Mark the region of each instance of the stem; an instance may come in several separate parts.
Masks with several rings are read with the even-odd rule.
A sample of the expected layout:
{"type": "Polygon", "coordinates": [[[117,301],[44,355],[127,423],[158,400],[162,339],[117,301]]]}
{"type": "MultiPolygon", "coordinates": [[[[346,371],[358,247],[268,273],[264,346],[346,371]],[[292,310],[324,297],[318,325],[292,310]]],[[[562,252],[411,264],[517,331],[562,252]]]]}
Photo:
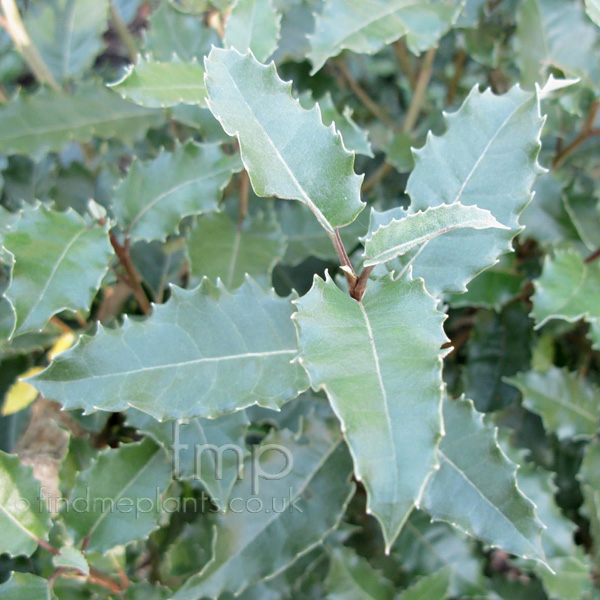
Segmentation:
{"type": "Polygon", "coordinates": [[[248,172],[244,170],[240,173],[239,180],[239,196],[238,219],[238,229],[241,227],[248,213],[249,182],[248,172]]]}
{"type": "Polygon", "coordinates": [[[555,170],[561,167],[570,155],[588,140],[596,136],[600,136],[600,128],[594,129],[594,124],[598,113],[600,109],[600,100],[595,100],[591,105],[582,130],[580,134],[570,143],[559,152],[555,157],[552,164],[552,169],[555,170]]]}
{"type": "Polygon", "coordinates": [[[123,246],[119,243],[114,233],[111,231],[109,235],[111,243],[127,276],[127,281],[141,308],[145,315],[151,314],[151,306],[141,284],[141,278],[131,260],[129,249],[130,249],[130,239],[126,239],[123,246]]]}
{"type": "Polygon", "coordinates": [[[432,48],[426,53],[419,73],[412,100],[404,122],[402,130],[406,133],[410,133],[414,129],[426,97],[427,88],[430,81],[433,69],[433,64],[436,53],[436,48],[432,48]]]}
{"type": "Polygon", "coordinates": [[[370,275],[374,269],[374,265],[369,267],[364,267],[361,272],[351,293],[352,297],[359,301],[361,300],[366,290],[366,288],[370,275]]]}
{"type": "Polygon", "coordinates": [[[461,47],[456,55],[454,72],[451,81],[450,81],[446,97],[446,104],[447,106],[451,105],[454,100],[459,82],[460,82],[466,61],[467,54],[461,47]]]}
{"type": "Polygon", "coordinates": [[[587,257],[584,262],[587,264],[590,264],[595,261],[599,259],[600,259],[600,248],[599,248],[587,257]]]}
{"type": "Polygon", "coordinates": [[[344,62],[340,61],[337,64],[338,69],[354,93],[368,110],[375,116],[390,128],[397,130],[397,126],[393,120],[382,107],[377,104],[358,83],[352,75],[344,62]]]}
{"type": "Polygon", "coordinates": [[[351,294],[358,279],[350,260],[342,240],[339,233],[339,231],[336,227],[335,234],[329,234],[330,238],[335,249],[341,265],[342,265],[344,274],[351,294]]]}
{"type": "Polygon", "coordinates": [[[407,50],[406,45],[402,39],[394,44],[396,56],[402,68],[409,80],[412,88],[414,89],[417,83],[417,78],[413,70],[411,63],[410,57],[407,50]]]}
{"type": "Polygon", "coordinates": [[[16,48],[20,52],[38,81],[43,84],[46,84],[56,91],[60,91],[60,87],[39,53],[28,34],[23,23],[21,16],[14,0],[0,0],[4,15],[4,25],[16,48]]]}
{"type": "Polygon", "coordinates": [[[129,58],[132,63],[135,63],[138,55],[138,48],[137,43],[127,26],[113,1],[110,1],[110,15],[115,31],[123,44],[127,52],[129,58]]]}
{"type": "Polygon", "coordinates": [[[394,167],[390,163],[384,162],[365,182],[362,187],[363,194],[368,194],[378,183],[384,179],[394,171],[394,167]]]}

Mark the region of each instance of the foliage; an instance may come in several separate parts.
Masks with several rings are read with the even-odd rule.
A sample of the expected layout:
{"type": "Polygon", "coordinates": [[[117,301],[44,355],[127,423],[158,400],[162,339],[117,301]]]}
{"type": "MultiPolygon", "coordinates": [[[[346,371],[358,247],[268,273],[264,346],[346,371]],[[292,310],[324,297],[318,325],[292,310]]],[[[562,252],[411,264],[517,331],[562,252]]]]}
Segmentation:
{"type": "Polygon", "coordinates": [[[591,0],[1,0],[0,100],[0,598],[63,600],[291,600],[600,599],[600,3],[591,0]]]}

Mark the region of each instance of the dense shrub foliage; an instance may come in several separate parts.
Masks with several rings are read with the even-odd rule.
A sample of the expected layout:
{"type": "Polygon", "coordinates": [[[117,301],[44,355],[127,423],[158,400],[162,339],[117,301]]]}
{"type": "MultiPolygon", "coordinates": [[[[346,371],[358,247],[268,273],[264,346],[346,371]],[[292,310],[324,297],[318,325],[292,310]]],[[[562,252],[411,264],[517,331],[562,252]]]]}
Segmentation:
{"type": "Polygon", "coordinates": [[[0,598],[10,600],[156,599],[439,600],[454,598],[590,600],[600,597],[600,59],[600,2],[584,0],[0,0],[0,293],[0,598]]]}

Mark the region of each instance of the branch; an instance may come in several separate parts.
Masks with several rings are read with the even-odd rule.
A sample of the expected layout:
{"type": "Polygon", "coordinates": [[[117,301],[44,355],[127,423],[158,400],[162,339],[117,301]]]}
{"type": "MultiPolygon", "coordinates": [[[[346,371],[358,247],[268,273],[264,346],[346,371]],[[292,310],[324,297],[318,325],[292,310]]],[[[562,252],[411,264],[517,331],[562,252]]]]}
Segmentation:
{"type": "Polygon", "coordinates": [[[412,100],[405,118],[402,129],[404,133],[409,133],[414,129],[426,98],[426,93],[428,85],[430,81],[433,69],[433,64],[436,53],[436,48],[432,48],[426,53],[419,73],[412,100]]]}
{"type": "Polygon", "coordinates": [[[595,100],[591,105],[582,130],[579,135],[556,155],[552,163],[552,169],[556,170],[562,166],[570,155],[588,140],[592,138],[600,135],[600,128],[594,129],[594,124],[598,113],[600,109],[600,100],[595,100]]]}
{"type": "Polygon", "coordinates": [[[16,49],[20,52],[38,81],[43,84],[46,84],[56,91],[60,91],[60,87],[39,53],[28,34],[23,23],[21,16],[14,0],[1,0],[1,4],[4,14],[3,25],[12,39],[16,49]]]}
{"type": "Polygon", "coordinates": [[[413,91],[416,86],[417,82],[417,77],[413,70],[408,52],[405,44],[402,38],[394,44],[396,56],[410,82],[413,91]]]}
{"type": "Polygon", "coordinates": [[[600,259],[600,248],[599,248],[587,257],[584,262],[587,264],[590,264],[595,261],[599,259],[600,259]]]}
{"type": "Polygon", "coordinates": [[[148,299],[141,285],[141,278],[131,260],[129,249],[130,247],[130,240],[126,239],[123,246],[119,243],[114,233],[111,231],[109,235],[111,243],[127,276],[127,282],[130,286],[141,308],[145,315],[151,314],[151,307],[148,299]]]}
{"type": "Polygon", "coordinates": [[[397,125],[385,110],[376,103],[358,83],[352,75],[343,61],[340,61],[336,63],[338,68],[338,69],[354,93],[368,110],[381,121],[389,127],[397,131],[397,125]]]}

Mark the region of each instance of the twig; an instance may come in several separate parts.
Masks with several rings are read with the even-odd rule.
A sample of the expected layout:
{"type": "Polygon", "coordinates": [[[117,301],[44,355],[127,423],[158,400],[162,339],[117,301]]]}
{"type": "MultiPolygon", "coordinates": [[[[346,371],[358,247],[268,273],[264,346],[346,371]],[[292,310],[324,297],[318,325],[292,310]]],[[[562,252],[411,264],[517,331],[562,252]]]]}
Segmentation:
{"type": "Polygon", "coordinates": [[[135,39],[129,30],[113,0],[110,3],[110,15],[115,31],[123,44],[127,52],[129,60],[133,63],[136,61],[138,53],[138,47],[135,39]]]}
{"type": "Polygon", "coordinates": [[[384,179],[394,171],[394,167],[388,162],[384,162],[365,182],[362,187],[363,194],[368,194],[378,183],[384,179]]]}
{"type": "Polygon", "coordinates": [[[52,316],[54,317],[51,317],[50,322],[58,327],[63,333],[68,333],[66,334],[73,333],[73,331],[71,327],[70,327],[56,316],[52,316]]]}
{"type": "Polygon", "coordinates": [[[413,91],[417,82],[417,78],[415,73],[412,67],[409,55],[405,44],[402,39],[394,44],[396,56],[402,68],[409,80],[413,91]]]}
{"type": "Polygon", "coordinates": [[[239,174],[239,195],[238,218],[238,229],[240,229],[248,213],[249,182],[248,172],[245,170],[239,174]]]}
{"type": "Polygon", "coordinates": [[[111,243],[127,276],[127,281],[141,308],[145,315],[151,314],[151,307],[148,299],[141,285],[141,278],[131,260],[129,249],[130,249],[130,240],[127,238],[122,246],[119,242],[112,230],[109,235],[111,243]]]}
{"type": "Polygon", "coordinates": [[[368,110],[381,121],[389,127],[397,131],[397,125],[385,110],[376,103],[359,84],[350,72],[346,65],[343,61],[338,61],[337,64],[338,69],[354,93],[368,110]]]}
{"type": "Polygon", "coordinates": [[[409,133],[414,129],[426,97],[426,91],[432,75],[433,65],[436,53],[436,48],[432,48],[426,52],[418,77],[411,103],[402,127],[403,132],[409,133]]]}
{"type": "Polygon", "coordinates": [[[587,257],[584,262],[587,264],[590,264],[595,261],[599,259],[600,259],[600,248],[599,248],[587,257]]]}
{"type": "Polygon", "coordinates": [[[355,285],[351,292],[352,297],[358,301],[362,300],[363,295],[364,295],[369,278],[374,268],[373,265],[369,267],[364,267],[361,272],[355,285]]]}
{"type": "Polygon", "coordinates": [[[329,236],[335,249],[347,282],[350,292],[352,291],[358,278],[355,272],[337,228],[336,228],[334,234],[329,234],[329,236]]]}
{"type": "Polygon", "coordinates": [[[555,157],[552,164],[552,169],[555,170],[561,167],[569,156],[577,149],[587,141],[592,138],[600,135],[600,128],[593,128],[598,113],[600,109],[600,100],[595,100],[590,107],[588,114],[581,133],[575,137],[575,139],[562,149],[555,157]]]}
{"type": "Polygon", "coordinates": [[[454,100],[459,83],[463,72],[467,57],[466,53],[461,47],[457,53],[455,60],[454,72],[449,84],[446,97],[446,104],[447,106],[451,105],[454,100]]]}
{"type": "Polygon", "coordinates": [[[0,0],[4,14],[3,25],[12,39],[17,49],[22,55],[38,81],[43,84],[46,84],[56,91],[60,91],[60,87],[39,53],[28,34],[23,23],[21,16],[14,0],[0,0]]]}

